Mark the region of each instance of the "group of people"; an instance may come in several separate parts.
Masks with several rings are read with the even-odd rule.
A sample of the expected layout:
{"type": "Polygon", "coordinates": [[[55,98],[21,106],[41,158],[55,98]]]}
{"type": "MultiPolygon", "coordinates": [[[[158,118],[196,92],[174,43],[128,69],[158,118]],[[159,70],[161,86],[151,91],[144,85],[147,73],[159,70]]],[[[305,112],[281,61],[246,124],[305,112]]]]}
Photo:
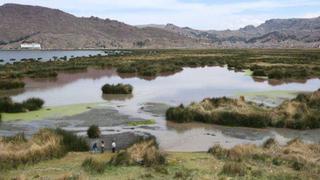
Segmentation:
{"type": "MultiPolygon", "coordinates": [[[[100,143],[100,152],[103,153],[104,153],[105,149],[105,142],[102,140],[100,143]]],[[[92,147],[92,150],[94,153],[98,152],[98,143],[96,142],[95,141],[92,147]]],[[[114,140],[113,140],[111,144],[112,149],[112,153],[115,153],[116,151],[116,144],[114,140]]]]}

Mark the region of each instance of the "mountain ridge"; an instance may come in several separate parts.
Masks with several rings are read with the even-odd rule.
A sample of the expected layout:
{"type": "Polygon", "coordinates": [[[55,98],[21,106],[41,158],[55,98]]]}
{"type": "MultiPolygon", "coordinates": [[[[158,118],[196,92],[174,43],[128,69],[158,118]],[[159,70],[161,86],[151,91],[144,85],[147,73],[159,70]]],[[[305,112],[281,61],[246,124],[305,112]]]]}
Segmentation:
{"type": "Polygon", "coordinates": [[[188,27],[181,27],[171,24],[161,25],[157,24],[133,26],[115,20],[103,19],[96,17],[78,17],[60,10],[37,6],[14,4],[5,4],[0,7],[0,49],[18,49],[20,44],[25,41],[39,42],[44,49],[70,49],[131,48],[316,48],[320,47],[320,17],[314,18],[271,19],[258,26],[249,25],[237,30],[225,30],[221,31],[213,30],[198,30],[188,27]]]}

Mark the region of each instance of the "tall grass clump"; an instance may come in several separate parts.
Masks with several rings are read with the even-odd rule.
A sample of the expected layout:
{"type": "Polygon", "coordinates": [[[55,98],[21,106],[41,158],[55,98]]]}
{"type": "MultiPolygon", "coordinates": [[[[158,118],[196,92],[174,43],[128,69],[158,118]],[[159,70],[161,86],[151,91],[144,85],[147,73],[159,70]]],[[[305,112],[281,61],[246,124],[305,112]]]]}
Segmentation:
{"type": "Polygon", "coordinates": [[[143,140],[133,145],[123,152],[120,153],[113,157],[109,162],[110,165],[116,165],[114,166],[125,165],[127,166],[132,165],[139,165],[148,167],[153,166],[161,165],[165,164],[165,156],[160,152],[158,148],[158,144],[156,143],[155,139],[151,138],[153,139],[143,140]]]}
{"type": "Polygon", "coordinates": [[[17,89],[24,88],[25,84],[24,82],[15,80],[0,80],[0,90],[4,90],[17,89]]]}
{"type": "Polygon", "coordinates": [[[41,109],[44,103],[45,102],[41,99],[37,98],[30,98],[20,103],[13,102],[11,98],[9,97],[2,97],[4,98],[0,98],[0,112],[12,113],[16,113],[29,111],[33,111],[41,109]]]}
{"type": "Polygon", "coordinates": [[[88,137],[91,138],[99,138],[101,134],[101,132],[98,126],[96,125],[92,125],[88,128],[87,133],[88,137]]]}
{"type": "Polygon", "coordinates": [[[33,111],[41,109],[44,103],[44,101],[42,99],[38,98],[31,98],[27,99],[28,100],[22,102],[23,107],[29,110],[29,111],[33,111]]]}
{"type": "Polygon", "coordinates": [[[169,108],[166,112],[166,119],[180,123],[186,122],[197,121],[199,122],[216,124],[232,126],[238,126],[251,127],[262,128],[267,127],[270,123],[270,117],[264,109],[254,105],[247,103],[242,100],[235,100],[224,97],[222,98],[218,98],[206,99],[199,103],[193,103],[186,107],[182,105],[177,107],[173,107],[169,108]]]}
{"type": "Polygon", "coordinates": [[[42,129],[37,133],[33,135],[31,139],[25,142],[7,141],[2,139],[0,141],[0,169],[6,169],[15,168],[21,165],[31,163],[36,163],[43,160],[46,160],[63,156],[65,152],[61,142],[63,137],[57,135],[54,131],[46,129],[42,129]]]}
{"type": "Polygon", "coordinates": [[[232,99],[224,97],[220,98],[208,98],[198,103],[192,103],[186,107],[182,105],[175,107],[170,107],[166,112],[166,119],[172,121],[180,123],[196,121],[200,122],[207,123],[231,126],[237,126],[261,128],[269,127],[269,126],[273,127],[299,129],[311,129],[320,128],[320,92],[319,90],[312,93],[304,94],[300,94],[294,99],[285,101],[277,107],[272,108],[268,108],[252,102],[247,102],[243,99],[232,99]]]}
{"type": "Polygon", "coordinates": [[[59,129],[54,130],[52,129],[41,129],[28,140],[25,138],[23,134],[18,134],[12,137],[0,137],[0,169],[7,169],[16,168],[21,165],[29,164],[33,164],[44,160],[48,160],[54,158],[59,158],[63,156],[70,151],[87,151],[89,148],[83,139],[63,130],[59,129]]]}
{"type": "Polygon", "coordinates": [[[130,84],[120,84],[122,83],[115,85],[105,84],[102,88],[103,95],[104,94],[132,94],[133,88],[130,84]]]}
{"type": "Polygon", "coordinates": [[[107,162],[101,161],[96,160],[92,158],[87,158],[83,161],[82,166],[86,171],[87,171],[94,174],[97,173],[101,174],[104,173],[105,170],[107,165],[108,165],[107,162]]]}
{"type": "Polygon", "coordinates": [[[224,174],[232,176],[245,176],[247,172],[246,166],[242,163],[236,162],[226,162],[223,167],[221,173],[224,174]]]}
{"type": "Polygon", "coordinates": [[[71,132],[58,128],[56,130],[55,128],[55,133],[61,136],[62,136],[62,143],[66,152],[74,151],[79,152],[84,152],[89,150],[89,146],[84,137],[77,136],[77,135],[71,132]]]}

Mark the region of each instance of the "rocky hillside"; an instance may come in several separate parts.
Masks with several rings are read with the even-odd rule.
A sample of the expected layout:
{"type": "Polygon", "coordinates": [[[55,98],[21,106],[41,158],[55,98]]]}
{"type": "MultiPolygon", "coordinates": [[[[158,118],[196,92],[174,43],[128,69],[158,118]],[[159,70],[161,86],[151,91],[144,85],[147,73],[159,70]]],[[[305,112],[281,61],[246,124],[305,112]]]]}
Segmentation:
{"type": "Polygon", "coordinates": [[[95,17],[85,18],[79,18],[59,10],[46,8],[42,7],[12,4],[6,4],[0,7],[0,48],[5,49],[14,48],[18,48],[22,41],[37,42],[47,49],[90,48],[162,48],[185,47],[202,47],[201,43],[195,39],[189,38],[179,34],[171,32],[158,28],[147,27],[142,29],[109,19],[100,19],[95,17]]]}
{"type": "Polygon", "coordinates": [[[247,26],[238,30],[233,31],[229,30],[221,31],[205,31],[197,30],[186,27],[182,28],[172,24],[164,25],[155,25],[132,26],[113,20],[93,17],[87,18],[74,16],[56,9],[51,9],[43,7],[13,4],[6,4],[0,7],[0,49],[15,49],[19,48],[22,42],[36,42],[41,44],[44,49],[70,49],[93,48],[209,48],[216,47],[220,48],[224,47],[231,48],[237,47],[244,48],[254,48],[258,47],[263,48],[300,47],[308,48],[320,46],[320,18],[306,19],[280,19],[270,20],[259,26],[247,26]]]}
{"type": "Polygon", "coordinates": [[[192,29],[188,27],[179,27],[172,24],[168,24],[164,26],[157,26],[153,25],[153,27],[157,27],[186,36],[191,38],[209,41],[213,46],[218,47],[238,47],[243,48],[266,47],[270,48],[291,47],[309,47],[318,48],[320,45],[320,17],[316,18],[306,19],[275,19],[269,20],[262,24],[256,27],[251,25],[245,27],[238,30],[233,30],[217,31],[215,30],[203,31],[192,29]]]}

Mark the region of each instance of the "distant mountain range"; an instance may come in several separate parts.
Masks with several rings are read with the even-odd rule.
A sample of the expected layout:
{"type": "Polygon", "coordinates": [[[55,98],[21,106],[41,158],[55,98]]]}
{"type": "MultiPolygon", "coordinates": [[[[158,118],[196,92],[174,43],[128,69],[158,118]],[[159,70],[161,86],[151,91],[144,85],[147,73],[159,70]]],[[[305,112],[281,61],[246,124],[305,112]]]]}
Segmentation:
{"type": "Polygon", "coordinates": [[[256,27],[250,25],[237,30],[214,31],[216,30],[203,31],[185,27],[179,27],[172,24],[162,25],[153,24],[149,25],[133,26],[113,20],[94,17],[85,18],[72,15],[59,10],[36,6],[12,4],[6,4],[0,7],[0,49],[19,49],[21,42],[36,42],[41,44],[44,49],[78,49],[101,48],[319,48],[320,44],[320,17],[308,19],[272,19],[256,27]]]}

